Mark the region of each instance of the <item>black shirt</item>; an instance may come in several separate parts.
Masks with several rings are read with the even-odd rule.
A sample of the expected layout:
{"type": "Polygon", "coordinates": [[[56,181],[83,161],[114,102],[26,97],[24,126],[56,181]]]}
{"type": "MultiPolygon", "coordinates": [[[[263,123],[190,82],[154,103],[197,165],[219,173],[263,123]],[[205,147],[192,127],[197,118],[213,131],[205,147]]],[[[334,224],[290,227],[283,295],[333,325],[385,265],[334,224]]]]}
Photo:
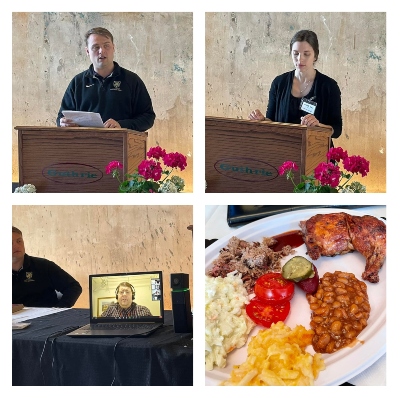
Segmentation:
{"type": "Polygon", "coordinates": [[[81,285],[70,275],[53,262],[46,259],[34,257],[25,254],[23,266],[21,270],[12,272],[12,304],[22,304],[27,307],[72,307],[79,297],[82,291],[81,285]],[[56,290],[63,294],[60,300],[57,297],[56,290]]]}
{"type": "Polygon", "coordinates": [[[64,95],[58,115],[57,120],[57,125],[60,126],[60,119],[63,117],[62,110],[69,110],[91,112],[99,113],[104,123],[111,118],[117,121],[122,128],[126,128],[138,131],[145,131],[153,126],[155,118],[151,99],[145,85],[138,75],[130,71],[119,66],[118,63],[114,62],[114,69],[112,73],[105,78],[101,78],[94,70],[93,65],[87,70],[75,76],[69,85],[64,95]]]}

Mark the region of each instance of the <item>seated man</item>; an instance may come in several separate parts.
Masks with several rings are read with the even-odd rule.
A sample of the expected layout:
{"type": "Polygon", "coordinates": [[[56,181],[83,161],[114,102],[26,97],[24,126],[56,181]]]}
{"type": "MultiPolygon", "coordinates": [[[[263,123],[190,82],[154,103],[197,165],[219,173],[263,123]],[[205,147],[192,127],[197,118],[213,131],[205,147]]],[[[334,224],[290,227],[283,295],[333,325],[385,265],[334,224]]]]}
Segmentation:
{"type": "Polygon", "coordinates": [[[78,125],[63,117],[63,110],[95,112],[100,114],[106,128],[126,128],[138,131],[145,131],[153,126],[155,117],[150,96],[142,80],[134,73],[121,67],[113,60],[115,48],[112,34],[106,29],[98,27],[90,30],[85,34],[86,46],[86,52],[92,62],[89,69],[75,76],[65,92],[57,118],[57,125],[63,127],[77,127],[78,125]]]}
{"type": "Polygon", "coordinates": [[[118,301],[118,303],[110,305],[101,315],[103,317],[126,318],[135,318],[149,316],[153,316],[148,308],[144,306],[138,305],[133,301],[135,298],[135,289],[130,283],[126,282],[121,282],[116,289],[116,298],[118,301]]]}
{"type": "Polygon", "coordinates": [[[43,258],[33,257],[26,254],[23,240],[22,233],[18,228],[12,226],[12,304],[22,304],[27,307],[72,307],[79,297],[82,291],[81,285],[70,275],[53,262],[43,258]],[[62,297],[58,299],[56,290],[61,293],[62,297]]]}

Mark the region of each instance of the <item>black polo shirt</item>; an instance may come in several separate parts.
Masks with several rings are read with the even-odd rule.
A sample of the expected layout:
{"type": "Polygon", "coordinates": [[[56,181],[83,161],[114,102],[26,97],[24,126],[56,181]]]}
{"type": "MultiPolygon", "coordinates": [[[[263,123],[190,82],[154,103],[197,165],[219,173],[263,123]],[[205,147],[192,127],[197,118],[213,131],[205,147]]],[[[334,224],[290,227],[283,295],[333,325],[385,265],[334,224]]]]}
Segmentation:
{"type": "Polygon", "coordinates": [[[25,254],[23,266],[19,271],[12,271],[12,304],[22,304],[27,307],[72,307],[82,292],[82,287],[75,279],[60,267],[53,262],[46,259],[34,257],[25,254]],[[56,290],[62,293],[62,299],[58,300],[56,290]]]}

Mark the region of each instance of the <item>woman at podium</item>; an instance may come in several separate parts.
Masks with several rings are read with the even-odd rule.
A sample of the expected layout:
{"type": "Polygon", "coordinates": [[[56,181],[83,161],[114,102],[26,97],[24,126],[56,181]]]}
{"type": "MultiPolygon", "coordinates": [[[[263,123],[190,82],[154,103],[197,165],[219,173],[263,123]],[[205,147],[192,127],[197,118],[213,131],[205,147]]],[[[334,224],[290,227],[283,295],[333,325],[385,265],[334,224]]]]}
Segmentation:
{"type": "Polygon", "coordinates": [[[258,108],[250,113],[249,119],[262,121],[267,120],[277,122],[299,124],[310,126],[333,127],[333,133],[331,138],[337,138],[341,135],[342,129],[341,100],[341,92],[336,81],[318,71],[315,67],[319,54],[319,47],[317,35],[313,31],[307,30],[300,30],[292,38],[290,44],[290,51],[295,69],[278,76],[273,80],[269,93],[269,100],[265,118],[258,108]]]}

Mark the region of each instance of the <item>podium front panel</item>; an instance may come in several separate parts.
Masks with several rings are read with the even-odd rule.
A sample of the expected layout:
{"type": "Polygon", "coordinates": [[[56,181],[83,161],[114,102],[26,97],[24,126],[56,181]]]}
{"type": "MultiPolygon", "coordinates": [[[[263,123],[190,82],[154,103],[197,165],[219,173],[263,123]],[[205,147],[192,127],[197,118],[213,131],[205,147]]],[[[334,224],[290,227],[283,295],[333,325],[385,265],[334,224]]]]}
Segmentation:
{"type": "Polygon", "coordinates": [[[294,180],[296,184],[300,182],[300,176],[309,172],[311,167],[326,159],[325,155],[329,147],[329,134],[312,131],[305,126],[295,125],[286,123],[260,122],[237,119],[206,117],[206,124],[205,173],[207,185],[207,192],[224,193],[288,193],[293,192],[293,183],[284,176],[280,176],[278,170],[284,161],[293,161],[299,166],[299,170],[294,173],[294,180]]]}
{"type": "Polygon", "coordinates": [[[146,138],[139,135],[131,134],[125,131],[113,132],[82,130],[67,131],[60,128],[41,129],[33,128],[19,129],[19,185],[30,184],[35,185],[38,193],[57,192],[86,193],[117,193],[119,184],[117,179],[105,173],[105,168],[110,161],[116,160],[122,163],[124,167],[119,174],[132,173],[146,156],[146,138]]]}

